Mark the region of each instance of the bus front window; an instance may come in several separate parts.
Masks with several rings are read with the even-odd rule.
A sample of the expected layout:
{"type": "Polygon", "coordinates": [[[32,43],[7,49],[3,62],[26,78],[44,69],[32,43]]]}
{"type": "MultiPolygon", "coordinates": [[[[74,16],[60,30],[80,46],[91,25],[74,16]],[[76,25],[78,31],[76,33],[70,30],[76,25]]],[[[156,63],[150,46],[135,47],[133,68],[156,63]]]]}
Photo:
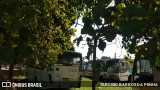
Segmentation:
{"type": "Polygon", "coordinates": [[[108,68],[107,72],[112,73],[119,73],[119,66],[116,64],[108,68]]]}
{"type": "Polygon", "coordinates": [[[59,59],[58,64],[79,64],[80,62],[80,57],[63,57],[59,59]]]}
{"type": "Polygon", "coordinates": [[[75,64],[79,64],[80,62],[80,57],[76,57],[74,58],[73,59],[73,63],[75,64]]]}

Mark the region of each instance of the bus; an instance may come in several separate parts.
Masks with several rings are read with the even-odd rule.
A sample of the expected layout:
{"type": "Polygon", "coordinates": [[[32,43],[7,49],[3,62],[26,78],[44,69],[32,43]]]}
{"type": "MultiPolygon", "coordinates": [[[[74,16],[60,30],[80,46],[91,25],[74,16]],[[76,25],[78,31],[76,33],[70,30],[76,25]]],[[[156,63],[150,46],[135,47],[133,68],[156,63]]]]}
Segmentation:
{"type": "MultiPolygon", "coordinates": [[[[92,68],[93,60],[89,60],[89,61],[85,63],[85,67],[83,71],[83,76],[86,77],[92,78],[92,74],[93,66],[92,68]]],[[[102,68],[103,68],[103,64],[105,64],[106,59],[98,59],[97,61],[96,59],[96,64],[98,67],[97,68],[102,71],[103,71],[102,68]]]]}
{"type": "Polygon", "coordinates": [[[133,71],[133,73],[129,76],[128,81],[129,81],[132,82],[130,81],[137,82],[150,82],[154,81],[153,67],[151,65],[149,61],[150,60],[134,60],[133,71]]]}
{"type": "Polygon", "coordinates": [[[92,76],[92,61],[94,60],[89,60],[89,61],[84,63],[85,67],[83,70],[83,76],[86,77],[91,78],[92,76]]]}
{"type": "MultiPolygon", "coordinates": [[[[96,60],[96,65],[100,68],[96,68],[100,71],[99,76],[99,81],[117,82],[122,81],[128,81],[129,74],[130,76],[132,73],[133,63],[130,62],[124,59],[119,59],[115,58],[111,59],[107,58],[109,59],[100,59],[96,60]]],[[[86,70],[84,70],[84,76],[91,78],[92,78],[92,70],[93,70],[92,66],[93,60],[89,60],[91,61],[88,61],[86,70]]]]}
{"type": "Polygon", "coordinates": [[[37,82],[41,81],[45,82],[45,88],[69,88],[74,87],[72,88],[76,87],[76,88],[80,87],[81,83],[82,73],[82,54],[78,52],[72,51],[64,51],[62,55],[60,55],[57,62],[53,68],[49,67],[47,70],[35,68],[33,67],[28,67],[27,65],[26,70],[26,72],[25,73],[28,80],[33,82],[37,82]]]}
{"type": "MultiPolygon", "coordinates": [[[[103,59],[97,59],[95,63],[96,63],[95,68],[96,66],[96,70],[97,68],[100,73],[99,74],[100,77],[99,78],[100,81],[104,79],[103,77],[106,72],[107,72],[106,65],[106,61],[110,59],[105,59],[107,58],[103,59]]],[[[93,60],[89,60],[86,65],[86,69],[85,67],[83,74],[85,78],[86,77],[92,78],[93,74],[92,76],[93,72],[92,74],[93,66],[92,68],[93,60]]]]}
{"type": "Polygon", "coordinates": [[[101,72],[101,77],[102,79],[107,81],[110,82],[115,82],[124,81],[128,81],[128,78],[131,73],[132,75],[132,72],[133,64],[130,62],[124,59],[120,59],[114,58],[116,59],[110,59],[105,62],[105,70],[102,74],[101,72]]]}

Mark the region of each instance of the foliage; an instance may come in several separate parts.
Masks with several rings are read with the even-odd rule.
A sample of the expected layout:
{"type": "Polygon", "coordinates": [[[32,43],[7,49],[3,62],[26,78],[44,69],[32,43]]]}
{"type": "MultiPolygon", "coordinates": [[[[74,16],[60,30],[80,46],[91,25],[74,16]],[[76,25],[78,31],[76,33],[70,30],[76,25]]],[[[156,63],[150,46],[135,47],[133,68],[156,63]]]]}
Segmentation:
{"type": "Polygon", "coordinates": [[[1,8],[0,9],[0,49],[0,62],[4,63],[19,62],[26,62],[30,64],[36,64],[34,63],[44,65],[53,64],[56,62],[57,56],[58,55],[62,53],[62,50],[64,50],[72,48],[72,45],[70,39],[73,34],[74,36],[74,30],[70,29],[70,26],[73,24],[79,13],[76,13],[83,8],[80,7],[80,0],[64,0],[66,1],[60,0],[6,0],[1,0],[0,3],[1,8]]]}
{"type": "MultiPolygon", "coordinates": [[[[93,52],[93,75],[92,90],[95,90],[95,81],[96,83],[99,79],[99,75],[101,71],[100,69],[99,71],[99,67],[103,67],[96,62],[95,63],[96,57],[96,51],[97,45],[100,50],[104,51],[104,50],[106,46],[106,41],[111,42],[113,41],[116,36],[117,32],[117,28],[113,27],[113,26],[115,22],[116,14],[114,13],[115,7],[111,7],[109,6],[112,0],[83,0],[82,4],[85,8],[85,10],[82,21],[84,24],[83,28],[81,30],[81,34],[83,35],[87,35],[91,37],[86,37],[86,39],[89,49],[88,47],[87,58],[88,60],[90,56],[93,52]]],[[[77,45],[81,44],[80,43],[85,37],[80,36],[77,40],[77,45]]]]}
{"type": "MultiPolygon", "coordinates": [[[[120,34],[123,38],[122,42],[123,46],[128,52],[128,53],[135,54],[136,59],[146,59],[150,60],[150,61],[153,66],[158,66],[160,69],[160,28],[160,11],[159,7],[160,5],[160,1],[158,0],[146,0],[148,1],[140,0],[114,0],[114,5],[112,6],[110,5],[112,0],[83,0],[82,4],[85,8],[85,12],[82,20],[84,24],[83,29],[82,27],[81,34],[84,35],[88,35],[92,37],[87,37],[86,41],[89,47],[88,49],[87,58],[88,58],[93,52],[95,56],[96,49],[93,47],[97,47],[97,43],[98,44],[98,48],[103,51],[105,51],[104,50],[106,46],[106,40],[110,42],[115,38],[116,34],[120,34]]],[[[79,45],[80,41],[84,39],[84,37],[80,36],[80,40],[78,37],[77,41],[77,45],[79,45]]]]}
{"type": "MultiPolygon", "coordinates": [[[[123,2],[125,7],[122,10],[120,14],[120,20],[118,20],[119,24],[118,24],[120,32],[123,37],[123,42],[122,40],[123,45],[128,51],[130,53],[135,54],[137,59],[149,59],[152,64],[152,65],[156,66],[160,65],[159,61],[160,61],[159,57],[160,53],[159,45],[160,39],[159,35],[160,35],[159,25],[160,21],[159,23],[160,17],[159,19],[160,13],[160,11],[158,7],[160,6],[160,2],[157,0],[149,0],[146,2],[145,2],[141,0],[129,0],[131,1],[127,1],[123,2]]],[[[118,5],[121,4],[120,2],[118,5]]]]}
{"type": "Polygon", "coordinates": [[[98,48],[103,51],[106,46],[105,40],[106,41],[110,42],[115,38],[116,34],[120,34],[123,38],[122,43],[123,43],[123,47],[129,52],[127,53],[135,54],[136,58],[139,59],[149,59],[153,66],[160,66],[160,61],[159,57],[160,53],[160,37],[159,39],[160,32],[159,27],[160,29],[160,11],[159,7],[160,5],[160,1],[158,0],[146,0],[148,1],[140,0],[114,0],[114,4],[112,7],[111,2],[113,0],[91,0],[89,1],[84,1],[83,4],[85,7],[85,12],[83,18],[84,27],[81,31],[81,34],[87,34],[93,37],[87,38],[87,42],[89,47],[87,56],[88,55],[92,55],[90,54],[94,52],[93,48],[94,44],[93,42],[94,38],[96,38],[98,42],[98,48]]]}
{"type": "Polygon", "coordinates": [[[112,0],[89,0],[85,1],[85,0],[82,3],[83,7],[84,5],[85,10],[84,12],[82,21],[84,24],[83,28],[81,30],[81,35],[78,39],[77,37],[77,45],[81,44],[80,43],[80,41],[84,40],[86,38],[87,43],[89,47],[88,50],[87,56],[88,60],[90,56],[94,51],[93,48],[94,44],[94,40],[96,40],[98,41],[97,45],[100,50],[104,51],[104,50],[106,46],[106,41],[111,42],[113,41],[116,36],[117,32],[118,34],[116,27],[113,27],[113,25],[115,22],[116,14],[114,13],[115,11],[115,7],[113,7],[109,6],[112,0]],[[90,37],[81,37],[84,35],[88,35],[90,37]]]}

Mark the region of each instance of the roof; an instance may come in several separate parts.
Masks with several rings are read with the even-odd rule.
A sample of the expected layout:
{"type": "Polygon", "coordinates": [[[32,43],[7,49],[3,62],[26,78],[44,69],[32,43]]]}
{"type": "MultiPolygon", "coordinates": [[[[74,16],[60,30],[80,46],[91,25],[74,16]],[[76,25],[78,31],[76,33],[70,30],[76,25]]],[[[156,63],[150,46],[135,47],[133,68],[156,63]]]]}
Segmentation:
{"type": "Polygon", "coordinates": [[[67,52],[80,54],[82,53],[74,51],[68,50],[64,50],[64,52],[67,52]]]}
{"type": "Polygon", "coordinates": [[[116,63],[119,63],[121,61],[122,62],[123,61],[127,61],[125,59],[119,58],[112,58],[114,59],[109,59],[106,61],[112,61],[116,63]]]}

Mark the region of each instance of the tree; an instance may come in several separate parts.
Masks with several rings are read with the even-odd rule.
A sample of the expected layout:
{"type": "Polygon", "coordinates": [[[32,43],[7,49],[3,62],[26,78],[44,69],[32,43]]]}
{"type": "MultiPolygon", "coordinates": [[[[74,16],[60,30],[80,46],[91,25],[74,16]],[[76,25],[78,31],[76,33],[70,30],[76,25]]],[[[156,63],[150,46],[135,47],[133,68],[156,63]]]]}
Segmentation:
{"type": "MultiPolygon", "coordinates": [[[[115,5],[111,6],[111,1],[113,0],[83,0],[83,4],[86,9],[83,17],[83,21],[84,25],[82,31],[81,29],[81,34],[87,34],[93,37],[91,38],[87,38],[86,40],[88,43],[89,48],[88,51],[88,56],[92,54],[91,53],[95,52],[94,57],[96,56],[96,51],[95,47],[99,46],[98,47],[99,49],[103,51],[106,46],[105,40],[109,41],[109,42],[113,40],[115,38],[116,34],[120,34],[123,38],[123,46],[128,52],[129,53],[135,54],[137,60],[138,59],[149,59],[153,66],[159,68],[160,66],[160,37],[160,29],[159,31],[160,25],[159,26],[160,20],[160,11],[159,7],[160,5],[160,1],[158,0],[146,0],[148,1],[140,0],[114,0],[114,4],[115,5]]],[[[82,39],[83,41],[83,36],[81,36],[77,39],[77,43],[78,45],[82,39]]]]}
{"type": "MultiPolygon", "coordinates": [[[[123,37],[123,46],[127,49],[129,53],[134,53],[136,58],[140,60],[143,59],[149,60],[151,64],[155,69],[156,67],[154,74],[154,78],[157,82],[158,81],[160,80],[159,76],[160,72],[159,73],[160,63],[160,48],[159,50],[160,44],[160,36],[159,38],[160,32],[159,28],[160,26],[160,21],[159,23],[160,17],[160,8],[159,10],[160,2],[157,0],[149,0],[145,2],[146,1],[140,0],[133,0],[129,1],[126,1],[122,4],[124,4],[123,8],[122,13],[120,16],[121,18],[119,22],[119,27],[123,37]]],[[[157,90],[159,90],[159,88],[154,88],[157,90]]]]}
{"type": "Polygon", "coordinates": [[[80,5],[80,4],[79,0],[76,1],[72,0],[64,0],[66,1],[60,0],[8,0],[1,0],[0,3],[1,8],[0,9],[0,61],[1,63],[5,63],[10,64],[10,71],[9,75],[11,79],[14,64],[19,63],[25,63],[31,61],[40,66],[47,67],[48,63],[54,65],[57,59],[57,56],[62,53],[62,50],[64,50],[72,48],[72,45],[70,39],[72,35],[74,35],[75,30],[69,28],[73,24],[79,13],[76,12],[82,8],[78,6],[80,5]]]}
{"type": "Polygon", "coordinates": [[[122,13],[120,17],[122,18],[119,22],[119,27],[123,37],[123,44],[126,49],[128,49],[128,52],[131,53],[135,53],[137,59],[149,59],[153,66],[158,66],[160,65],[159,60],[160,62],[159,57],[160,52],[159,45],[160,40],[159,34],[160,36],[159,24],[160,16],[159,12],[160,12],[158,8],[160,4],[159,5],[159,1],[155,0],[149,0],[146,2],[145,2],[141,0],[134,0],[131,2],[130,0],[130,2],[128,1],[124,2],[125,7],[122,11],[122,13]],[[142,42],[144,42],[140,45],[138,44],[142,42]],[[134,11],[130,11],[134,9],[134,11]]]}
{"type": "Polygon", "coordinates": [[[83,35],[88,35],[92,37],[86,37],[86,40],[89,47],[88,50],[87,57],[89,60],[90,55],[93,54],[93,75],[92,90],[95,90],[95,85],[98,80],[99,79],[94,77],[100,76],[98,74],[100,73],[98,69],[96,69],[96,50],[97,46],[100,50],[104,51],[105,47],[106,47],[106,43],[105,41],[111,42],[116,36],[117,32],[118,31],[116,27],[114,27],[115,20],[116,16],[114,12],[115,11],[115,7],[114,6],[110,6],[110,4],[112,0],[84,0],[82,4],[85,8],[85,10],[82,21],[83,21],[84,25],[81,31],[82,37],[81,35],[78,39],[77,37],[77,45],[79,45],[80,41],[82,41],[84,39],[83,35]]]}

